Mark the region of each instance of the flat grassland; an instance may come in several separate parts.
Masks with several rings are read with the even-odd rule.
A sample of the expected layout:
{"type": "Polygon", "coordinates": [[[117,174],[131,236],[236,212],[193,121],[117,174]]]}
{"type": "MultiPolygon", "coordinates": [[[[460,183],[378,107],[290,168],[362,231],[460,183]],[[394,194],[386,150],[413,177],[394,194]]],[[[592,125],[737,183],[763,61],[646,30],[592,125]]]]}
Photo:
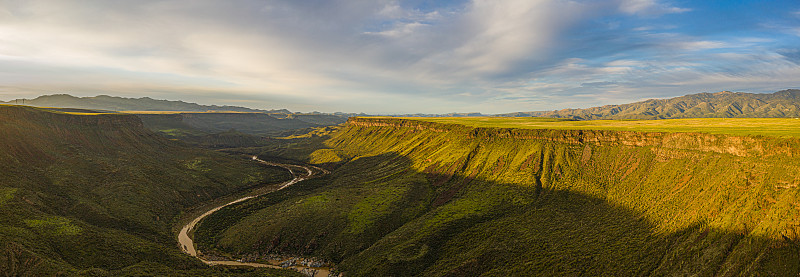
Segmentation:
{"type": "Polygon", "coordinates": [[[800,137],[800,119],[794,118],[704,118],[649,120],[593,120],[579,121],[563,119],[526,117],[461,117],[457,118],[451,117],[432,118],[412,117],[407,117],[403,119],[462,125],[473,127],[498,128],[541,129],[588,130],[604,130],[654,132],[692,132],[718,134],[726,134],[742,136],[755,135],[778,137],[800,137]]]}

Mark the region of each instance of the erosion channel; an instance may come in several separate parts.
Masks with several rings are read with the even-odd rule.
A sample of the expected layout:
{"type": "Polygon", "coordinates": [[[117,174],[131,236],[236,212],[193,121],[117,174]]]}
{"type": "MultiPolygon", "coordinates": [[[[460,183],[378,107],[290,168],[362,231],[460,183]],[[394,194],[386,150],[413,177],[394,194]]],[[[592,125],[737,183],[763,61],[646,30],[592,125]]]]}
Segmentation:
{"type": "Polygon", "coordinates": [[[284,258],[281,260],[276,260],[276,264],[248,262],[240,261],[210,259],[203,257],[199,250],[195,249],[195,245],[190,235],[195,227],[202,219],[227,206],[242,202],[274,191],[281,190],[304,180],[329,173],[328,171],[317,167],[269,162],[260,159],[256,156],[252,156],[253,161],[272,166],[282,167],[288,170],[295,177],[291,180],[287,181],[282,184],[275,190],[263,191],[265,190],[254,190],[247,195],[214,207],[191,220],[190,222],[183,226],[178,235],[179,245],[182,251],[196,258],[209,265],[243,266],[256,267],[283,268],[290,268],[305,273],[310,273],[314,276],[319,276],[324,277],[329,276],[330,272],[329,268],[323,267],[310,267],[296,264],[286,267],[279,265],[290,260],[299,259],[295,257],[284,258]]]}

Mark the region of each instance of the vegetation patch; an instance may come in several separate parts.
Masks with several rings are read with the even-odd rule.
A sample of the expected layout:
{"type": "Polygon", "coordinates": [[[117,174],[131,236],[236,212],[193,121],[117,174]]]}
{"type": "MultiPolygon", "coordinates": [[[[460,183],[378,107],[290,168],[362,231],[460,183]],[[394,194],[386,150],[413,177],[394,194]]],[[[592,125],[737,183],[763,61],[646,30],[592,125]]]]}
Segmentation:
{"type": "Polygon", "coordinates": [[[77,235],[81,233],[82,229],[78,226],[74,224],[68,219],[62,217],[54,216],[38,219],[29,219],[24,221],[27,226],[41,231],[45,231],[50,233],[53,235],[61,236],[65,235],[68,236],[77,235]]]}
{"type": "Polygon", "coordinates": [[[348,214],[348,218],[349,232],[357,234],[362,232],[373,225],[379,219],[388,215],[392,206],[397,205],[402,198],[408,191],[409,187],[396,187],[388,186],[384,188],[376,188],[377,192],[373,193],[356,203],[348,214]]]}
{"type": "Polygon", "coordinates": [[[334,149],[320,149],[311,153],[309,158],[310,158],[309,162],[314,164],[337,163],[342,161],[342,158],[338,155],[334,149]]]}
{"type": "Polygon", "coordinates": [[[209,169],[204,167],[202,159],[198,158],[190,160],[187,160],[185,163],[186,168],[191,170],[203,172],[207,172],[211,170],[209,169]]]}
{"type": "Polygon", "coordinates": [[[15,194],[18,190],[17,188],[4,187],[0,187],[0,205],[3,205],[13,199],[15,194]]]}

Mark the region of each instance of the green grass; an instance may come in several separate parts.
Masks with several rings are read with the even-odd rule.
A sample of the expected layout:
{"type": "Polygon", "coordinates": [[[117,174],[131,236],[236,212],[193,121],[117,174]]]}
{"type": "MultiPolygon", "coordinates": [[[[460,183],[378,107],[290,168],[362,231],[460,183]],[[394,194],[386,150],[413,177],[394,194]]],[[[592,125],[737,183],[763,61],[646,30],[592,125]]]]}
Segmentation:
{"type": "Polygon", "coordinates": [[[27,226],[37,230],[42,230],[47,232],[51,232],[55,236],[66,236],[77,235],[81,233],[82,229],[79,227],[71,223],[70,220],[62,217],[54,216],[51,216],[40,219],[29,219],[23,220],[27,226]]]}
{"type": "Polygon", "coordinates": [[[675,133],[680,132],[693,132],[715,134],[725,134],[741,136],[754,135],[781,137],[800,137],[800,119],[792,118],[704,118],[649,120],[590,120],[582,121],[548,118],[516,117],[517,118],[497,117],[438,118],[433,117],[407,118],[404,119],[451,124],[457,124],[471,127],[496,128],[543,129],[570,130],[601,130],[675,133]]]}
{"type": "Polygon", "coordinates": [[[18,189],[14,188],[0,188],[0,206],[1,206],[13,198],[18,189]]]}

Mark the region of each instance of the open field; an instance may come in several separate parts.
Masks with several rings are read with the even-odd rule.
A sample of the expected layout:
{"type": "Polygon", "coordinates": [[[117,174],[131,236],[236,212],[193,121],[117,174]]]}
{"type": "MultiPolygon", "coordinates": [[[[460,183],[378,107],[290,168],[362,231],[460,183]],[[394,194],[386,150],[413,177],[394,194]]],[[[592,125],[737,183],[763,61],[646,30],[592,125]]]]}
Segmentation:
{"type": "Polygon", "coordinates": [[[491,117],[447,118],[423,118],[411,117],[403,119],[453,124],[458,124],[472,127],[538,129],[592,130],[606,130],[652,132],[695,132],[717,134],[726,134],[743,136],[750,135],[756,135],[780,137],[800,137],[800,119],[794,118],[705,118],[683,119],[645,120],[600,120],[582,121],[548,118],[520,117],[509,118],[491,117]]]}

